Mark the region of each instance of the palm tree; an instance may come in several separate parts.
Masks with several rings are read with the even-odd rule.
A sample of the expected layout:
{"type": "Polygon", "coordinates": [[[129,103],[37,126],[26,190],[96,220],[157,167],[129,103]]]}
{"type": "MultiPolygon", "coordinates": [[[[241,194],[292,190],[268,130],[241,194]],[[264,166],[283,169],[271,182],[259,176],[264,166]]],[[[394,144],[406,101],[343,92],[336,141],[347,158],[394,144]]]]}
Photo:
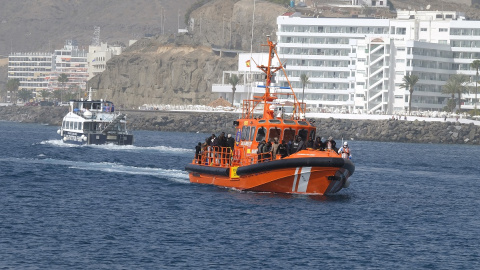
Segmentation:
{"type": "Polygon", "coordinates": [[[304,102],[304,90],[306,85],[310,83],[309,78],[306,74],[302,73],[300,76],[300,80],[302,85],[302,105],[304,102]]]}
{"type": "Polygon", "coordinates": [[[443,88],[442,93],[451,95],[451,97],[448,101],[447,104],[447,108],[452,114],[456,106],[455,102],[455,98],[454,96],[456,92],[456,86],[454,82],[455,81],[450,80],[441,88],[443,88]]]}
{"type": "MultiPolygon", "coordinates": [[[[68,75],[64,73],[61,73],[58,78],[58,81],[62,86],[63,93],[65,90],[65,86],[69,79],[68,80],[68,75]]],[[[61,95],[60,100],[60,102],[63,102],[62,97],[61,95]]]]}
{"type": "Polygon", "coordinates": [[[469,76],[462,74],[453,74],[455,75],[451,75],[447,83],[443,88],[444,88],[443,93],[447,94],[451,94],[452,98],[452,100],[454,99],[454,95],[456,94],[458,95],[458,99],[459,111],[461,111],[461,102],[462,94],[466,92],[467,88],[465,84],[469,81],[469,76]]]}
{"type": "Polygon", "coordinates": [[[480,64],[480,60],[474,60],[470,65],[472,68],[476,70],[475,85],[475,100],[474,111],[474,115],[477,115],[477,96],[478,88],[477,90],[478,84],[478,80],[480,64]]]}
{"type": "Polygon", "coordinates": [[[50,96],[50,92],[47,90],[45,89],[40,91],[42,98],[43,101],[50,96]]]}
{"type": "Polygon", "coordinates": [[[12,79],[8,80],[7,85],[7,89],[11,94],[11,101],[13,98],[13,103],[16,104],[16,94],[19,88],[20,84],[20,82],[18,78],[14,79],[12,79]]]}
{"type": "Polygon", "coordinates": [[[415,84],[418,82],[419,78],[417,75],[411,74],[409,75],[405,75],[403,78],[403,84],[400,85],[400,88],[402,88],[406,90],[409,90],[409,116],[411,113],[411,104],[414,88],[415,84]]]}
{"type": "Polygon", "coordinates": [[[232,74],[234,75],[230,76],[229,80],[229,84],[233,85],[232,86],[232,97],[231,102],[232,100],[232,107],[234,103],[234,98],[236,90],[236,85],[238,84],[239,80],[238,76],[236,74],[232,74]]]}
{"type": "Polygon", "coordinates": [[[18,92],[18,97],[25,102],[29,100],[33,97],[33,95],[31,91],[26,89],[23,89],[18,92]]]}

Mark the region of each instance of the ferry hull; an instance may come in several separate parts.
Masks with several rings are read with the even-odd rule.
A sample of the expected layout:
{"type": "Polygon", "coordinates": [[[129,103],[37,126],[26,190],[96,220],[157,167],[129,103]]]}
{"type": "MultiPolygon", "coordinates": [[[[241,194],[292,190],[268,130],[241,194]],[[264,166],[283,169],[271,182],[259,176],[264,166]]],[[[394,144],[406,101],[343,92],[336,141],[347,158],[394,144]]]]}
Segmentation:
{"type": "Polygon", "coordinates": [[[266,162],[265,165],[261,163],[237,168],[215,168],[194,164],[189,164],[186,169],[190,172],[190,181],[195,183],[208,184],[233,188],[246,191],[265,192],[297,194],[312,194],[319,195],[332,194],[338,192],[345,186],[349,176],[354,172],[354,166],[350,161],[339,158],[337,159],[326,158],[324,159],[288,159],[266,162]],[[236,170],[239,175],[232,175],[231,170],[236,170]]]}
{"type": "Polygon", "coordinates": [[[63,142],[66,143],[80,145],[100,145],[104,144],[127,145],[133,145],[133,135],[129,134],[130,135],[124,134],[109,135],[101,134],[90,134],[76,133],[68,132],[70,133],[65,132],[64,136],[62,138],[63,142]]]}

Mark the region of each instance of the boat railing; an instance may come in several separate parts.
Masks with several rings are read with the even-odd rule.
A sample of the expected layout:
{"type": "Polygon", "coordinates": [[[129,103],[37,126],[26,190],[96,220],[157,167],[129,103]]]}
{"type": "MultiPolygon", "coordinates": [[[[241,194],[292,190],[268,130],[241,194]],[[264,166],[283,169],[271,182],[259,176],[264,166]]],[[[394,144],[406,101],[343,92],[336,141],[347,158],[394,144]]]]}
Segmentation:
{"type": "Polygon", "coordinates": [[[222,167],[227,167],[231,166],[232,162],[232,151],[230,147],[207,146],[207,149],[203,150],[193,161],[194,164],[222,167]]]}
{"type": "MultiPolygon", "coordinates": [[[[270,152],[266,153],[254,154],[247,155],[241,151],[245,149],[241,148],[237,148],[234,152],[228,147],[224,147],[210,146],[195,157],[195,158],[191,163],[208,166],[222,167],[241,166],[245,166],[259,163],[271,161],[272,159],[272,153],[270,152]]],[[[278,153],[275,159],[282,159],[278,153]]]]}

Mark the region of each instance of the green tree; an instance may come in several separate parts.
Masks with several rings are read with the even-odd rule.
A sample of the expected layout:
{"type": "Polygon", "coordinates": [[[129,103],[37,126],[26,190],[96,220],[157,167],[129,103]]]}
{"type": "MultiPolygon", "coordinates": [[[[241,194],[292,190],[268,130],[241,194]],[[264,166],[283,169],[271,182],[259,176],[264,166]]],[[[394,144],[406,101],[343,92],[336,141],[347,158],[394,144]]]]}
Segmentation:
{"type": "MultiPolygon", "coordinates": [[[[66,89],[65,88],[66,84],[69,80],[68,75],[64,73],[61,73],[58,78],[58,82],[60,83],[62,87],[62,90],[64,93],[66,89]]],[[[62,96],[61,94],[60,101],[61,102],[63,102],[62,96]]]]}
{"type": "Polygon", "coordinates": [[[58,101],[60,101],[62,97],[62,91],[60,90],[54,90],[53,93],[54,100],[55,99],[58,101]]]}
{"type": "Polygon", "coordinates": [[[43,90],[41,90],[40,93],[42,97],[42,100],[44,100],[49,97],[51,93],[47,90],[45,89],[43,90]]]}
{"type": "Polygon", "coordinates": [[[22,102],[27,102],[29,100],[33,97],[33,95],[32,91],[25,89],[23,89],[18,92],[18,98],[22,100],[24,101],[22,102]]]}
{"type": "Polygon", "coordinates": [[[470,64],[471,68],[472,68],[476,70],[475,85],[475,96],[474,111],[474,115],[477,115],[477,102],[478,84],[478,80],[480,64],[480,60],[475,60],[470,64]]]}
{"type": "Polygon", "coordinates": [[[229,80],[229,84],[233,85],[232,86],[232,97],[231,102],[233,107],[234,102],[234,98],[236,90],[236,87],[239,81],[239,79],[237,75],[236,74],[232,74],[234,75],[230,76],[229,80]]]}
{"type": "Polygon", "coordinates": [[[444,87],[442,92],[446,94],[450,94],[453,101],[456,93],[458,96],[458,103],[459,109],[457,110],[461,111],[461,102],[462,94],[467,92],[467,88],[466,84],[469,80],[469,76],[462,74],[454,74],[453,76],[452,74],[444,87]]]}
{"type": "Polygon", "coordinates": [[[16,95],[18,91],[20,84],[20,82],[18,78],[15,79],[12,79],[8,80],[7,85],[7,91],[11,92],[10,93],[11,101],[12,103],[12,99],[14,104],[16,104],[17,99],[17,95],[16,95]]]}
{"type": "Polygon", "coordinates": [[[304,90],[306,85],[310,83],[309,78],[306,74],[305,75],[304,73],[300,75],[300,81],[302,85],[302,105],[304,102],[304,90]]]}
{"type": "Polygon", "coordinates": [[[418,82],[419,78],[417,75],[411,74],[409,75],[405,75],[403,78],[403,82],[400,86],[400,88],[404,89],[409,91],[409,116],[411,113],[411,103],[415,84],[418,82]]]}

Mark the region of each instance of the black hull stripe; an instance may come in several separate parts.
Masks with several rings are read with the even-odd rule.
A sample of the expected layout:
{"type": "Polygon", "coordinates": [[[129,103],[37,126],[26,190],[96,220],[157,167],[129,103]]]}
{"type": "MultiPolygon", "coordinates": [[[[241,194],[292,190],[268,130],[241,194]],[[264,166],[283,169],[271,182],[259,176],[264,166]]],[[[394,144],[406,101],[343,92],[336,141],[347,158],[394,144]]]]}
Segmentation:
{"type": "Polygon", "coordinates": [[[297,158],[277,160],[266,162],[240,167],[237,170],[237,175],[244,175],[279,169],[288,168],[304,167],[308,166],[315,167],[331,167],[344,168],[349,171],[350,175],[354,172],[355,168],[354,164],[349,160],[341,158],[320,158],[297,158]]]}
{"type": "Polygon", "coordinates": [[[221,167],[204,166],[196,164],[187,164],[185,168],[186,171],[201,173],[206,174],[222,176],[229,176],[229,168],[221,167]]]}
{"type": "MultiPolygon", "coordinates": [[[[285,159],[266,162],[240,167],[237,170],[237,175],[245,175],[267,171],[286,168],[292,168],[309,166],[316,167],[332,167],[343,168],[349,171],[350,176],[355,172],[355,165],[350,160],[346,160],[342,158],[295,158],[293,159],[285,159]]],[[[196,164],[187,164],[185,168],[186,171],[194,172],[213,175],[225,176],[229,176],[229,168],[219,167],[204,166],[196,164]]]]}

